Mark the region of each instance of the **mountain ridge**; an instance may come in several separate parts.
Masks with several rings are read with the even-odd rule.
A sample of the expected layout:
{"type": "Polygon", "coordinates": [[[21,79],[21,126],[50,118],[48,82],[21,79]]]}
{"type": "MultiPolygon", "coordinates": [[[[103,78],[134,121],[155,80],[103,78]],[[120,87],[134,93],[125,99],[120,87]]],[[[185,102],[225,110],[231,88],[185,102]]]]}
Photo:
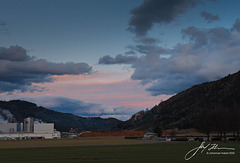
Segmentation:
{"type": "Polygon", "coordinates": [[[10,101],[0,101],[0,114],[4,119],[8,119],[7,115],[11,117],[10,121],[15,122],[23,122],[23,119],[28,117],[32,117],[37,120],[50,123],[50,122],[55,124],[55,128],[60,131],[68,131],[72,128],[76,128],[80,131],[85,131],[89,130],[94,131],[104,130],[108,130],[115,126],[122,121],[118,120],[114,118],[109,118],[105,119],[98,117],[83,117],[71,114],[72,113],[63,113],[44,108],[45,107],[38,106],[35,104],[27,101],[19,100],[12,100],[10,101]]]}
{"type": "MultiPolygon", "coordinates": [[[[193,86],[190,88],[177,94],[155,106],[151,110],[145,111],[141,111],[135,114],[127,121],[119,124],[118,128],[122,130],[153,130],[156,126],[164,129],[178,128],[180,129],[195,128],[203,130],[205,129],[201,126],[201,119],[206,121],[210,124],[211,123],[221,122],[218,120],[214,122],[208,120],[210,118],[218,118],[221,116],[219,112],[233,117],[234,113],[240,120],[240,112],[239,114],[240,106],[240,70],[239,72],[227,76],[219,80],[208,82],[193,86]],[[206,117],[210,117],[207,119],[206,117]]],[[[234,123],[235,126],[240,125],[239,121],[235,120],[234,123]]],[[[212,127],[211,131],[212,130],[220,130],[220,126],[218,129],[212,127]]],[[[230,120],[226,120],[230,128],[230,120]]]]}

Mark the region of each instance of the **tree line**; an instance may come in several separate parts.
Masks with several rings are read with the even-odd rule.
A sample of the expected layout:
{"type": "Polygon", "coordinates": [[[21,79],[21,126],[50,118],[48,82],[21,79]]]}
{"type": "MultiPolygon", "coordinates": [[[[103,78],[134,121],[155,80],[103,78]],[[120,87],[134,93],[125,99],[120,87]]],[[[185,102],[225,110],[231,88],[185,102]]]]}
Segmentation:
{"type": "Polygon", "coordinates": [[[240,130],[240,108],[238,105],[234,105],[230,107],[223,106],[221,105],[217,105],[217,106],[209,108],[205,108],[199,115],[197,119],[196,128],[203,132],[204,133],[209,137],[211,133],[218,133],[219,137],[222,138],[222,137],[226,138],[226,133],[230,133],[239,140],[240,130]]]}

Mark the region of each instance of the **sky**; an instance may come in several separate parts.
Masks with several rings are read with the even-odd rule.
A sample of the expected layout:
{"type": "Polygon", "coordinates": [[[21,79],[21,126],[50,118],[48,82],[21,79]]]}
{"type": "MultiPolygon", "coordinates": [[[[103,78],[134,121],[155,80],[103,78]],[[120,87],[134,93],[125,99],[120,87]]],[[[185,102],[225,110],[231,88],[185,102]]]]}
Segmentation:
{"type": "Polygon", "coordinates": [[[190,88],[194,85],[216,80],[240,70],[240,13],[238,8],[240,1],[231,0],[118,0],[34,0],[0,0],[1,4],[0,9],[0,100],[10,100],[19,99],[29,101],[50,109],[82,116],[99,116],[103,118],[113,117],[123,120],[127,120],[135,113],[141,110],[150,109],[161,102],[186,89],[190,88]]]}

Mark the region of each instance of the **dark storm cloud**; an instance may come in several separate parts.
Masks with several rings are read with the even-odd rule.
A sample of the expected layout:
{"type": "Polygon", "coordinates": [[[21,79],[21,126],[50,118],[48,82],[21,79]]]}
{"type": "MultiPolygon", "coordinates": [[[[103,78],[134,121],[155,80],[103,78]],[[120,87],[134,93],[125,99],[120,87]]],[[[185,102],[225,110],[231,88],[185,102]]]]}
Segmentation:
{"type": "Polygon", "coordinates": [[[10,46],[10,48],[0,47],[0,60],[18,61],[26,61],[32,59],[34,58],[32,57],[28,56],[25,49],[19,46],[10,46]]]}
{"type": "Polygon", "coordinates": [[[200,46],[201,46],[207,43],[206,31],[205,30],[201,30],[193,26],[192,26],[190,27],[189,27],[185,29],[182,30],[183,38],[184,40],[187,36],[191,41],[195,42],[195,45],[200,46]]]}
{"type": "Polygon", "coordinates": [[[73,75],[89,73],[92,71],[92,67],[85,63],[75,63],[71,62],[65,63],[55,63],[42,59],[36,59],[28,55],[26,49],[19,46],[12,46],[9,48],[0,47],[0,52],[0,92],[10,92],[15,90],[19,90],[23,92],[28,91],[35,91],[40,89],[31,85],[35,83],[54,82],[52,75],[63,75],[68,74],[73,75]]]}
{"type": "Polygon", "coordinates": [[[240,32],[240,20],[238,19],[237,19],[234,24],[233,26],[233,30],[238,30],[236,31],[240,32]]]}
{"type": "Polygon", "coordinates": [[[187,12],[187,9],[195,6],[197,2],[196,0],[144,0],[143,4],[138,7],[131,10],[132,17],[130,18],[128,30],[132,32],[136,33],[137,36],[142,36],[146,35],[147,31],[150,30],[155,23],[161,24],[164,23],[169,23],[173,21],[176,17],[187,12]]]}
{"type": "Polygon", "coordinates": [[[152,86],[146,89],[147,91],[151,92],[151,95],[156,96],[160,94],[169,94],[171,95],[180,92],[189,88],[194,84],[198,84],[200,82],[198,81],[203,81],[203,79],[199,78],[192,79],[192,75],[191,74],[175,73],[165,77],[165,79],[161,80],[157,80],[156,82],[152,83],[152,86]]]}
{"type": "Polygon", "coordinates": [[[134,80],[141,80],[141,84],[151,83],[151,86],[147,90],[153,95],[177,93],[190,87],[196,84],[199,84],[203,82],[215,80],[240,70],[240,31],[237,30],[239,21],[237,20],[230,29],[221,27],[217,27],[210,29],[204,29],[193,27],[189,27],[181,31],[185,39],[190,41],[184,44],[178,43],[169,53],[169,58],[162,58],[160,54],[150,52],[138,58],[138,60],[132,64],[134,71],[132,78],[134,80]]]}
{"type": "Polygon", "coordinates": [[[212,23],[210,22],[216,21],[220,19],[219,16],[220,15],[214,15],[210,13],[203,11],[201,14],[201,15],[208,23],[212,23]]]}
{"type": "Polygon", "coordinates": [[[119,54],[114,58],[108,55],[104,56],[101,58],[100,58],[98,63],[101,64],[131,64],[137,60],[137,57],[135,56],[126,56],[119,54]]]}
{"type": "MultiPolygon", "coordinates": [[[[130,18],[128,31],[129,30],[137,35],[133,40],[138,44],[126,46],[130,52],[137,55],[136,60],[132,60],[131,62],[117,62],[115,57],[105,56],[98,61],[101,63],[104,57],[105,64],[110,64],[125,63],[130,64],[134,71],[131,77],[134,80],[138,80],[144,85],[148,84],[149,86],[146,90],[148,91],[154,96],[162,94],[174,94],[189,88],[194,85],[209,81],[217,80],[229,74],[234,73],[240,70],[240,22],[238,18],[231,28],[219,27],[209,28],[198,28],[194,26],[187,27],[181,31],[183,41],[178,43],[173,48],[169,49],[160,46],[158,39],[151,38],[147,36],[147,32],[151,29],[154,24],[158,24],[162,25],[173,22],[177,17],[187,12],[189,8],[193,8],[198,4],[207,2],[207,0],[153,0],[145,0],[142,5],[136,8],[131,11],[132,17],[130,18]]],[[[213,15],[206,12],[202,12],[202,17],[209,22],[215,21],[220,19],[218,15],[213,15]]]]}
{"type": "Polygon", "coordinates": [[[177,43],[173,49],[166,49],[154,44],[150,45],[146,44],[142,44],[133,46],[128,46],[128,49],[139,53],[143,55],[133,58],[130,63],[126,58],[128,56],[121,56],[126,60],[114,58],[110,56],[106,56],[102,58],[101,62],[106,64],[129,63],[134,70],[134,72],[131,77],[134,80],[140,80],[142,85],[149,84],[151,86],[145,90],[149,91],[154,96],[162,94],[174,94],[189,88],[194,85],[209,81],[216,80],[229,74],[240,70],[240,22],[238,18],[231,28],[217,27],[208,29],[204,28],[199,28],[192,26],[182,30],[182,37],[185,43],[177,43]]]}
{"type": "Polygon", "coordinates": [[[168,53],[168,50],[162,48],[156,45],[156,43],[160,42],[157,39],[146,37],[139,37],[134,39],[135,42],[140,43],[137,45],[130,45],[125,47],[130,50],[126,52],[125,55],[119,54],[115,57],[112,57],[108,55],[104,56],[100,58],[98,64],[132,64],[138,59],[137,54],[140,53],[142,54],[151,53],[165,54],[168,53]]]}

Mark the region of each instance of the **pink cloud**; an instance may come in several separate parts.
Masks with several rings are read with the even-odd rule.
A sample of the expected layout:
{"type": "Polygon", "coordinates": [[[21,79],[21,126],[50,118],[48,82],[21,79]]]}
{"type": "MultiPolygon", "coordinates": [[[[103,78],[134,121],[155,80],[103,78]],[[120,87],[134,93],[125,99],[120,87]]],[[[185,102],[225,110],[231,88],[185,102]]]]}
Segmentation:
{"type": "MultiPolygon", "coordinates": [[[[149,95],[145,90],[148,86],[148,85],[143,86],[138,83],[138,81],[134,81],[129,78],[131,74],[121,73],[97,73],[90,75],[71,75],[55,76],[56,80],[54,83],[50,83],[46,85],[40,85],[46,87],[48,91],[43,92],[48,95],[52,95],[65,96],[70,98],[79,99],[89,102],[93,102],[102,104],[107,105],[116,105],[132,107],[150,107],[154,105],[159,103],[161,100],[165,100],[171,96],[166,95],[162,95],[155,97],[149,95]]],[[[40,93],[34,93],[37,94],[42,94],[40,93]]]]}
{"type": "Polygon", "coordinates": [[[98,72],[90,75],[73,75],[53,76],[56,80],[52,83],[42,84],[32,84],[41,87],[46,87],[45,92],[23,93],[21,95],[28,96],[42,96],[46,95],[55,96],[60,96],[74,99],[78,99],[87,102],[91,103],[95,103],[107,106],[117,107],[120,106],[131,109],[130,112],[134,113],[138,111],[143,109],[150,108],[157,104],[162,100],[165,100],[172,96],[167,95],[151,96],[145,90],[149,85],[142,86],[138,81],[130,79],[131,73],[103,73],[98,72]]]}

